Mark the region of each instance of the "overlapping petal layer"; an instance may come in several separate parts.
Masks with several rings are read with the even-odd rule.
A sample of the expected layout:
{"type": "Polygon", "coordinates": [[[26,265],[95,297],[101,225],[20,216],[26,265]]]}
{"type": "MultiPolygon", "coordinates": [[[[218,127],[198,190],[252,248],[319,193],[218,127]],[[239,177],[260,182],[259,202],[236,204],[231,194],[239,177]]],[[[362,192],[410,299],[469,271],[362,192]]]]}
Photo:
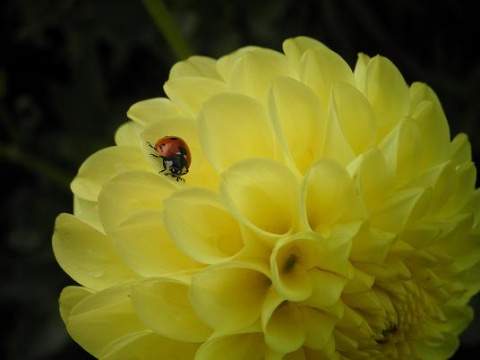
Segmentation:
{"type": "Polygon", "coordinates": [[[101,150],[85,160],[71,186],[74,194],[74,214],[58,215],[52,246],[60,267],[82,286],[67,287],[60,296],[60,313],[70,335],[97,359],[187,359],[204,360],[229,359],[302,360],[333,359],[447,359],[457,350],[459,336],[474,316],[468,303],[480,290],[480,189],[476,189],[476,172],[467,135],[461,133],[452,139],[439,99],[431,88],[420,82],[409,86],[395,65],[385,57],[360,54],[353,70],[339,55],[315,39],[300,37],[285,40],[282,53],[250,45],[218,59],[195,56],[174,65],[164,89],[168,97],[136,102],[128,111],[129,121],[115,132],[116,146],[101,150]],[[165,159],[151,145],[164,136],[178,136],[187,142],[192,162],[182,180],[162,173],[165,159]]]}

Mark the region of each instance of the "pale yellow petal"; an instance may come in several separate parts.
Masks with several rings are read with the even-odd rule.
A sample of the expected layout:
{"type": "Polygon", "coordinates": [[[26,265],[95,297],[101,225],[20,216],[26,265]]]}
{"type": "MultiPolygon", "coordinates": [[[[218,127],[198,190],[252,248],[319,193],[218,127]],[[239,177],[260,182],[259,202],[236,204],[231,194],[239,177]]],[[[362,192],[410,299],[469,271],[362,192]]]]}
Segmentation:
{"type": "Polygon", "coordinates": [[[93,291],[81,286],[66,286],[61,292],[59,298],[60,313],[62,320],[66,323],[70,315],[72,309],[81,301],[92,294],[93,291]]]}
{"type": "Polygon", "coordinates": [[[418,105],[418,106],[412,117],[418,125],[423,144],[420,165],[423,168],[427,168],[438,164],[445,161],[447,157],[450,141],[450,132],[446,117],[442,110],[440,105],[430,101],[424,101],[418,105]]]}
{"type": "Polygon", "coordinates": [[[194,359],[196,352],[200,345],[199,343],[187,342],[170,339],[151,332],[150,330],[128,334],[109,344],[102,352],[99,358],[102,360],[136,359],[147,360],[153,360],[164,359],[175,360],[194,359]]]}
{"type": "Polygon", "coordinates": [[[165,83],[164,88],[165,92],[175,105],[185,114],[193,117],[198,113],[204,102],[211,98],[214,95],[218,93],[227,91],[227,86],[223,81],[202,77],[179,77],[170,79],[165,83]]]}
{"type": "Polygon", "coordinates": [[[219,94],[205,103],[199,115],[198,134],[201,144],[206,156],[212,165],[218,172],[222,172],[235,163],[242,160],[253,157],[268,158],[276,158],[276,148],[274,132],[267,111],[255,100],[244,95],[236,94],[219,94]]]}
{"type": "Polygon", "coordinates": [[[104,230],[99,217],[97,206],[97,201],[90,201],[74,195],[73,206],[73,215],[79,219],[87,223],[91,226],[100,231],[103,232],[104,230]]]}
{"type": "Polygon", "coordinates": [[[358,54],[354,69],[354,75],[357,89],[358,89],[363,93],[365,93],[366,83],[367,69],[368,65],[371,60],[370,56],[364,53],[360,52],[358,54]]]}
{"type": "Polygon", "coordinates": [[[225,82],[229,83],[231,77],[232,71],[236,64],[238,60],[244,56],[248,53],[255,50],[262,49],[257,46],[245,46],[227,55],[220,57],[217,62],[216,66],[219,73],[225,82]]]}
{"type": "Polygon", "coordinates": [[[350,164],[348,170],[354,182],[355,188],[359,190],[362,199],[370,214],[374,211],[381,206],[385,197],[391,192],[394,186],[394,174],[388,171],[386,162],[380,150],[376,147],[372,147],[350,164]]]}
{"type": "Polygon", "coordinates": [[[267,103],[267,94],[272,80],[280,76],[284,76],[294,78],[298,77],[293,67],[284,55],[275,51],[267,49],[257,49],[248,52],[238,60],[233,68],[229,81],[229,86],[230,90],[250,96],[263,104],[267,103]]]}
{"type": "Polygon", "coordinates": [[[355,193],[352,183],[352,180],[346,170],[335,162],[328,159],[322,159],[315,163],[313,167],[309,170],[305,178],[302,191],[302,195],[309,225],[314,231],[321,232],[327,227],[332,225],[337,222],[342,222],[342,218],[349,221],[351,217],[363,217],[358,197],[355,193]]]}
{"type": "Polygon", "coordinates": [[[173,192],[175,188],[175,184],[163,176],[155,173],[142,171],[130,171],[119,174],[104,185],[100,194],[98,207],[101,220],[107,233],[113,231],[124,220],[133,213],[146,210],[161,210],[163,207],[163,200],[173,192]]]}
{"type": "Polygon", "coordinates": [[[458,166],[467,163],[471,162],[472,159],[471,154],[472,151],[468,136],[463,133],[459,133],[461,134],[456,135],[450,144],[449,149],[449,158],[453,160],[454,165],[458,166]]]}
{"type": "MultiPolygon", "coordinates": [[[[293,352],[283,355],[285,356],[279,357],[279,359],[286,360],[307,360],[307,358],[305,354],[305,348],[301,347],[293,352]]],[[[264,359],[267,360],[274,360],[272,359],[264,359]]]]}
{"type": "Polygon", "coordinates": [[[277,292],[282,295],[285,299],[292,301],[301,301],[306,299],[312,294],[313,288],[313,282],[309,272],[310,269],[318,265],[317,261],[319,254],[318,239],[311,236],[311,233],[297,233],[291,236],[281,238],[275,244],[270,259],[272,275],[272,283],[277,292]]]}
{"type": "Polygon", "coordinates": [[[326,347],[331,338],[335,324],[335,320],[327,316],[322,312],[316,309],[306,306],[298,307],[303,319],[304,325],[306,329],[306,337],[304,345],[312,349],[320,350],[326,347]]]}
{"type": "Polygon", "coordinates": [[[239,218],[249,226],[264,232],[279,235],[289,233],[296,223],[296,207],[298,196],[298,182],[289,169],[276,162],[264,159],[251,159],[235,165],[222,175],[222,179],[220,193],[222,198],[239,218]]]}
{"type": "Polygon", "coordinates": [[[216,79],[221,79],[221,78],[216,68],[216,60],[212,58],[204,56],[192,56],[187,59],[183,61],[178,62],[173,65],[169,73],[169,79],[181,77],[202,77],[216,79]]]}
{"type": "Polygon", "coordinates": [[[441,326],[445,332],[451,332],[456,335],[460,335],[471,323],[475,316],[474,309],[470,306],[464,305],[462,306],[446,306],[442,307],[442,311],[448,320],[439,326],[441,326]]]}
{"type": "Polygon", "coordinates": [[[204,343],[199,349],[195,357],[195,360],[212,360],[216,359],[221,360],[225,359],[232,360],[263,360],[265,351],[265,342],[261,333],[240,333],[238,334],[225,335],[220,337],[216,337],[204,343]]]}
{"type": "Polygon", "coordinates": [[[265,338],[265,343],[274,350],[283,353],[293,352],[301,347],[305,340],[306,336],[306,330],[303,324],[303,320],[301,314],[298,309],[293,303],[287,301],[281,296],[271,289],[265,299],[262,310],[262,325],[265,338]]]}
{"type": "Polygon", "coordinates": [[[453,183],[449,193],[448,197],[442,207],[438,210],[437,214],[446,216],[455,214],[465,207],[469,199],[472,195],[476,185],[476,168],[474,163],[467,163],[457,167],[453,183]]]}
{"type": "Polygon", "coordinates": [[[409,115],[412,115],[417,109],[420,104],[425,101],[431,102],[437,106],[442,107],[441,103],[438,97],[431,87],[425,83],[421,82],[413,82],[410,87],[410,110],[409,115]]]}
{"type": "Polygon", "coordinates": [[[444,341],[440,344],[430,344],[426,342],[422,341],[415,342],[415,348],[417,352],[417,355],[421,358],[432,360],[442,360],[451,358],[452,356],[458,348],[459,344],[459,338],[450,334],[444,334],[444,341]]]}
{"type": "Polygon", "coordinates": [[[170,99],[164,98],[153,98],[151,99],[143,100],[136,103],[131,106],[127,112],[127,116],[131,119],[140,124],[144,126],[150,123],[158,120],[165,117],[169,117],[178,116],[179,112],[175,105],[171,101],[170,99]]]}
{"type": "Polygon", "coordinates": [[[57,218],[55,224],[55,229],[52,240],[52,245],[55,257],[57,261],[64,271],[79,283],[89,288],[96,289],[102,289],[138,278],[120,259],[116,250],[107,236],[71,215],[67,214],[60,214],[57,218]]]}
{"type": "Polygon", "coordinates": [[[418,219],[428,210],[432,197],[432,193],[431,189],[419,188],[413,188],[415,189],[410,189],[399,191],[385,198],[381,208],[374,214],[372,214],[372,226],[387,232],[399,232],[405,228],[410,219],[418,219]]]}
{"type": "Polygon", "coordinates": [[[409,88],[400,72],[390,60],[384,57],[377,55],[371,59],[368,63],[365,76],[365,95],[372,106],[378,120],[379,132],[379,139],[383,138],[402,118],[408,114],[410,102],[409,88]]]}
{"type": "Polygon", "coordinates": [[[409,118],[404,118],[390,133],[387,137],[385,137],[379,145],[379,147],[385,159],[388,170],[395,179],[396,187],[400,187],[419,174],[420,168],[420,162],[411,160],[421,158],[423,154],[423,144],[420,131],[418,124],[409,118]]]}
{"type": "Polygon", "coordinates": [[[352,71],[347,62],[336,53],[326,47],[317,47],[308,50],[303,56],[301,62],[301,69],[300,80],[312,89],[317,95],[324,108],[328,108],[333,84],[337,82],[345,82],[354,85],[355,81],[352,71]]]}
{"type": "MultiPolygon", "coordinates": [[[[322,310],[326,312],[335,311],[337,310],[334,305],[338,303],[342,294],[344,288],[348,278],[344,277],[329,271],[324,271],[320,269],[311,269],[310,274],[313,285],[313,291],[311,297],[306,302],[310,307],[322,310]]],[[[324,264],[328,269],[329,265],[324,264]]]]}
{"type": "Polygon", "coordinates": [[[272,81],[269,106],[271,117],[279,138],[286,152],[301,173],[305,173],[308,168],[319,155],[323,146],[326,130],[326,117],[325,112],[313,91],[300,82],[291,78],[284,77],[280,77],[272,81]]]}
{"type": "Polygon", "coordinates": [[[164,217],[165,225],[175,244],[193,259],[203,263],[210,264],[229,259],[237,254],[244,248],[244,244],[240,227],[237,221],[220,202],[216,193],[197,188],[190,188],[178,192],[166,199],[165,204],[164,217]]]}
{"type": "Polygon", "coordinates": [[[125,123],[118,128],[115,133],[115,142],[118,146],[131,147],[138,147],[141,142],[139,135],[142,128],[142,126],[132,121],[130,121],[125,123]]]}
{"type": "Polygon", "coordinates": [[[418,177],[413,179],[408,183],[408,187],[412,188],[419,187],[428,187],[432,188],[432,195],[431,212],[434,214],[443,206],[450,195],[455,182],[455,168],[450,160],[429,169],[418,177]]]}
{"type": "MultiPolygon", "coordinates": [[[[371,146],[375,144],[377,139],[377,120],[372,108],[364,96],[354,87],[345,83],[338,83],[333,86],[332,109],[335,119],[338,123],[342,133],[350,147],[356,156],[364,152],[371,146]]],[[[326,139],[330,139],[328,134],[326,139]]]]}
{"type": "Polygon", "coordinates": [[[97,201],[98,195],[104,183],[117,174],[125,170],[148,169],[149,165],[141,151],[138,148],[113,146],[105,148],[95,153],[86,159],[78,170],[78,173],[71,184],[71,189],[74,194],[86,200],[93,201],[97,201]]]}
{"type": "Polygon", "coordinates": [[[75,341],[91,354],[98,358],[103,351],[113,342],[129,334],[146,331],[147,329],[134,312],[130,298],[130,284],[114,287],[92,294],[81,301],[72,309],[66,325],[69,333],[75,341]]]}
{"type": "Polygon", "coordinates": [[[317,267],[322,270],[329,271],[347,278],[351,278],[353,275],[353,270],[349,260],[353,240],[358,233],[364,220],[360,220],[344,223],[340,223],[332,227],[328,233],[328,237],[322,239],[322,235],[315,234],[319,240],[318,246],[320,247],[319,255],[317,260],[319,265],[317,267]]]}
{"type": "Polygon", "coordinates": [[[309,37],[303,36],[297,36],[299,37],[290,38],[284,41],[282,47],[284,52],[286,56],[295,66],[299,66],[302,57],[305,52],[311,49],[317,48],[321,48],[328,49],[326,45],[315,39],[309,37]]]}
{"type": "Polygon", "coordinates": [[[163,213],[159,210],[148,210],[135,213],[130,216],[118,227],[112,232],[111,237],[115,244],[121,258],[133,271],[142,276],[147,277],[187,270],[200,267],[201,265],[186,254],[172,242],[163,222],[163,213]]]}
{"type": "Polygon", "coordinates": [[[206,269],[193,276],[191,287],[191,300],[193,308],[204,323],[216,330],[223,331],[235,331],[253,324],[260,316],[262,304],[267,291],[270,286],[270,280],[264,273],[248,266],[228,262],[221,265],[213,266],[206,269]]]}
{"type": "Polygon", "coordinates": [[[368,223],[364,223],[352,240],[352,248],[350,254],[350,259],[357,261],[368,262],[383,263],[391,248],[393,242],[396,238],[398,234],[383,231],[370,227],[368,223]]]}
{"type": "Polygon", "coordinates": [[[159,334],[172,339],[187,342],[201,342],[206,340],[211,334],[213,330],[200,321],[192,307],[189,298],[189,284],[183,281],[166,278],[152,278],[135,284],[132,289],[132,300],[134,308],[138,316],[150,329],[159,334]]]}

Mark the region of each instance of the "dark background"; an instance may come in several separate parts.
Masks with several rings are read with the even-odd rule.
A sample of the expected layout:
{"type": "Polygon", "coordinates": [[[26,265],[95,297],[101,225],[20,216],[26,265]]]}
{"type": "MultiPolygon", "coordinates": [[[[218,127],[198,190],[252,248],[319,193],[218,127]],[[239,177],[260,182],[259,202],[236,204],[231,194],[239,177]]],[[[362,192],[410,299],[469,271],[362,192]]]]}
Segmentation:
{"type": "MultiPolygon", "coordinates": [[[[59,212],[72,212],[72,196],[68,186],[82,161],[96,150],[113,144],[114,130],[127,119],[125,113],[129,106],[140,100],[163,95],[162,86],[176,58],[140,1],[102,0],[4,0],[0,6],[0,233],[0,316],[3,333],[0,345],[0,357],[7,360],[92,359],[69,338],[59,318],[57,300],[60,290],[73,282],[60,270],[52,255],[51,242],[54,220],[59,212]]],[[[408,81],[425,81],[434,89],[440,98],[450,123],[452,135],[465,131],[470,136],[474,159],[479,159],[480,143],[480,64],[478,12],[463,1],[371,0],[272,0],[262,1],[234,0],[171,0],[166,3],[194,53],[217,57],[244,45],[258,45],[280,50],[284,38],[300,35],[312,36],[322,41],[354,65],[358,51],[371,55],[382,54],[394,62],[408,81]]],[[[480,322],[478,317],[462,337],[462,346],[454,359],[473,359],[479,350],[480,322]]]]}

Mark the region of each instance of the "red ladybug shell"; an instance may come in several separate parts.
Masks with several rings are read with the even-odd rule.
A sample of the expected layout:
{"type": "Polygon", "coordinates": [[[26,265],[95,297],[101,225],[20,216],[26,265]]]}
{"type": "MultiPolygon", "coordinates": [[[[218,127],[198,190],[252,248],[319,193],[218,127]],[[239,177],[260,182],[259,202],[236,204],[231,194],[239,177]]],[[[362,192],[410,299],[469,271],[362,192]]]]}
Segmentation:
{"type": "Polygon", "coordinates": [[[178,137],[174,136],[165,136],[157,141],[154,146],[155,151],[156,151],[161,155],[159,156],[165,157],[173,155],[184,154],[189,168],[191,164],[191,154],[187,144],[184,140],[178,137]]]}

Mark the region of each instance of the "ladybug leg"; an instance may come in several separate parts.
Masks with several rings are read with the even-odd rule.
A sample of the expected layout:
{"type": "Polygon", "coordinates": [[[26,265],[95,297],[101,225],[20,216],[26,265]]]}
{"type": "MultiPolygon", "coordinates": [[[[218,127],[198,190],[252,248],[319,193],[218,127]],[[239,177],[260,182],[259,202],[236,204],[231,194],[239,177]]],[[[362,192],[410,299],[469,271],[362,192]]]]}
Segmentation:
{"type": "MultiPolygon", "coordinates": [[[[155,147],[149,142],[147,142],[147,145],[151,148],[156,151],[155,147]]],[[[161,157],[161,156],[154,153],[150,153],[151,156],[157,158],[161,157]]]]}

